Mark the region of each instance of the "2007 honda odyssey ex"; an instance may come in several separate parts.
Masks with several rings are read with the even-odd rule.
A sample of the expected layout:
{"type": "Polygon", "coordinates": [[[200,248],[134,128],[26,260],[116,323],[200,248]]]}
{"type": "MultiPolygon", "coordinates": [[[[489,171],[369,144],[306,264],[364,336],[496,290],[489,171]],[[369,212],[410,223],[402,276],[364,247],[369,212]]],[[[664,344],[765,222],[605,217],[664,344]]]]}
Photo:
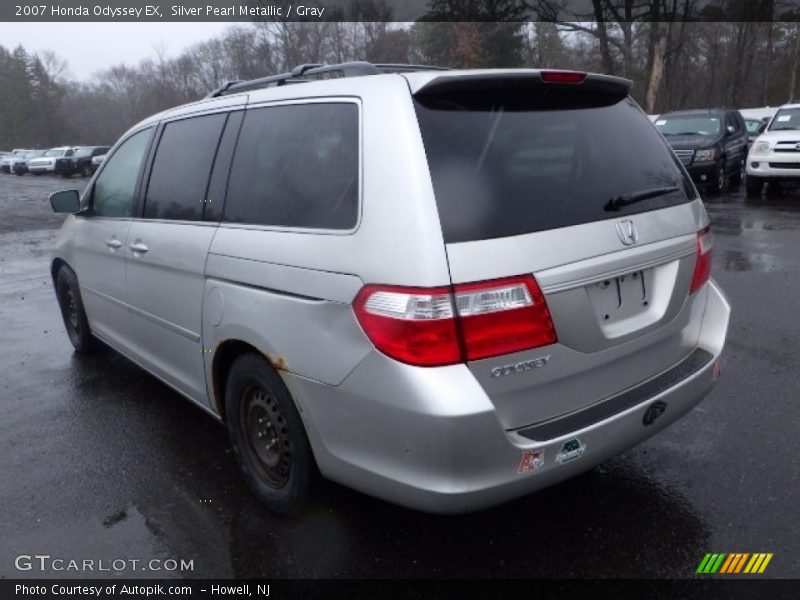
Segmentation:
{"type": "Polygon", "coordinates": [[[298,510],[316,473],[383,499],[429,512],[462,512],[498,504],[583,472],[661,430],[691,409],[707,394],[717,376],[731,308],[710,275],[711,247],[708,218],[696,190],[670,149],[629,95],[629,81],[607,76],[560,71],[514,70],[451,70],[348,62],[340,65],[304,65],[289,73],[222,86],[200,102],[172,109],[139,123],[119,140],[79,201],[77,191],[59,192],[50,198],[56,212],[75,212],[64,222],[51,267],[69,338],[79,352],[89,351],[97,337],[227,424],[241,470],[254,493],[275,512],[298,510]]]}

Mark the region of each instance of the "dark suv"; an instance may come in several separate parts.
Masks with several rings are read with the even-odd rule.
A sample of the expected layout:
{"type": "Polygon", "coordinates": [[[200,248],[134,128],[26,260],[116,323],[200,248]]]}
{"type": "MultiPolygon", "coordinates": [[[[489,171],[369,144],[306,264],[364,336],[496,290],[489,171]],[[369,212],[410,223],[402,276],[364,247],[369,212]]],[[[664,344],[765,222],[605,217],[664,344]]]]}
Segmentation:
{"type": "Polygon", "coordinates": [[[82,146],[77,148],[72,156],[58,159],[55,166],[56,172],[64,177],[68,178],[75,174],[79,174],[84,177],[88,177],[93,174],[93,170],[91,162],[93,157],[105,154],[109,151],[109,146],[82,146]]]}
{"type": "Polygon", "coordinates": [[[725,191],[730,183],[738,186],[743,178],[747,152],[747,130],[742,115],[735,109],[707,109],[672,112],[660,115],[655,122],[655,126],[665,137],[695,182],[717,193],[725,191]]]}

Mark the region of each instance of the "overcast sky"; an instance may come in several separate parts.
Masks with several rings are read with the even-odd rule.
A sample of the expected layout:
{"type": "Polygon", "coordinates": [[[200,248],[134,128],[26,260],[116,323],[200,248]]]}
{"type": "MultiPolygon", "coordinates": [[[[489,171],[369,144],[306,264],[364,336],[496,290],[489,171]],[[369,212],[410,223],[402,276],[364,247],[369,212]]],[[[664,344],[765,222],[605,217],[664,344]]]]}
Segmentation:
{"type": "Polygon", "coordinates": [[[187,46],[217,36],[234,24],[228,22],[158,23],[137,23],[109,22],[87,23],[18,23],[0,22],[0,43],[9,50],[21,43],[29,51],[54,50],[62,59],[67,61],[72,79],[88,80],[94,72],[122,63],[134,65],[143,59],[156,57],[155,48],[163,44],[169,57],[177,56],[187,46]]]}

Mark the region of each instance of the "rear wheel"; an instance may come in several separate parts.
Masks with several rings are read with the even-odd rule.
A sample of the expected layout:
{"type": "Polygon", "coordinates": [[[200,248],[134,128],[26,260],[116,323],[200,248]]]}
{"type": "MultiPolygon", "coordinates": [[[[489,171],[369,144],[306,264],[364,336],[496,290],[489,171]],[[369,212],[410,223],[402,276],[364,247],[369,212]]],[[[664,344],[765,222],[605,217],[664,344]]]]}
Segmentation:
{"type": "Polygon", "coordinates": [[[710,184],[710,192],[717,194],[721,194],[726,192],[728,188],[728,179],[726,175],[725,162],[720,161],[715,169],[714,178],[710,184]]]}
{"type": "Polygon", "coordinates": [[[313,457],[301,418],[287,389],[276,371],[261,357],[255,354],[244,354],[235,361],[228,375],[225,392],[226,421],[237,460],[250,489],[267,508],[279,514],[299,513],[309,496],[310,488],[316,473],[313,457]]]}
{"type": "Polygon", "coordinates": [[[747,176],[745,183],[746,187],[746,193],[748,197],[756,197],[760,196],[762,191],[764,180],[760,177],[749,175],[751,176],[747,176]]]}
{"type": "Polygon", "coordinates": [[[76,351],[82,353],[89,353],[96,348],[97,341],[92,335],[82,302],[77,278],[74,273],[69,267],[64,266],[59,269],[56,278],[56,294],[62,316],[69,339],[76,351]]]}

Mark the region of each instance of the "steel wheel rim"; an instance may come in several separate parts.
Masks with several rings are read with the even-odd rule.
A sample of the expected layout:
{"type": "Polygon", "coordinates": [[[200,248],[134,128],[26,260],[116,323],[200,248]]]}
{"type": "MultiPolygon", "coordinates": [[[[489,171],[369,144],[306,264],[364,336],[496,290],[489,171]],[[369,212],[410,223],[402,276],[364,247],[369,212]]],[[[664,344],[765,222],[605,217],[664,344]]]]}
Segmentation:
{"type": "Polygon", "coordinates": [[[80,322],[78,316],[77,303],[73,292],[71,288],[67,287],[62,294],[64,309],[64,313],[67,323],[73,330],[77,334],[80,330],[80,322]]]}
{"type": "Polygon", "coordinates": [[[284,487],[289,479],[291,467],[291,448],[286,421],[280,411],[276,398],[269,394],[261,386],[249,386],[242,394],[241,426],[245,436],[247,452],[256,471],[263,482],[275,489],[284,487]]]}

